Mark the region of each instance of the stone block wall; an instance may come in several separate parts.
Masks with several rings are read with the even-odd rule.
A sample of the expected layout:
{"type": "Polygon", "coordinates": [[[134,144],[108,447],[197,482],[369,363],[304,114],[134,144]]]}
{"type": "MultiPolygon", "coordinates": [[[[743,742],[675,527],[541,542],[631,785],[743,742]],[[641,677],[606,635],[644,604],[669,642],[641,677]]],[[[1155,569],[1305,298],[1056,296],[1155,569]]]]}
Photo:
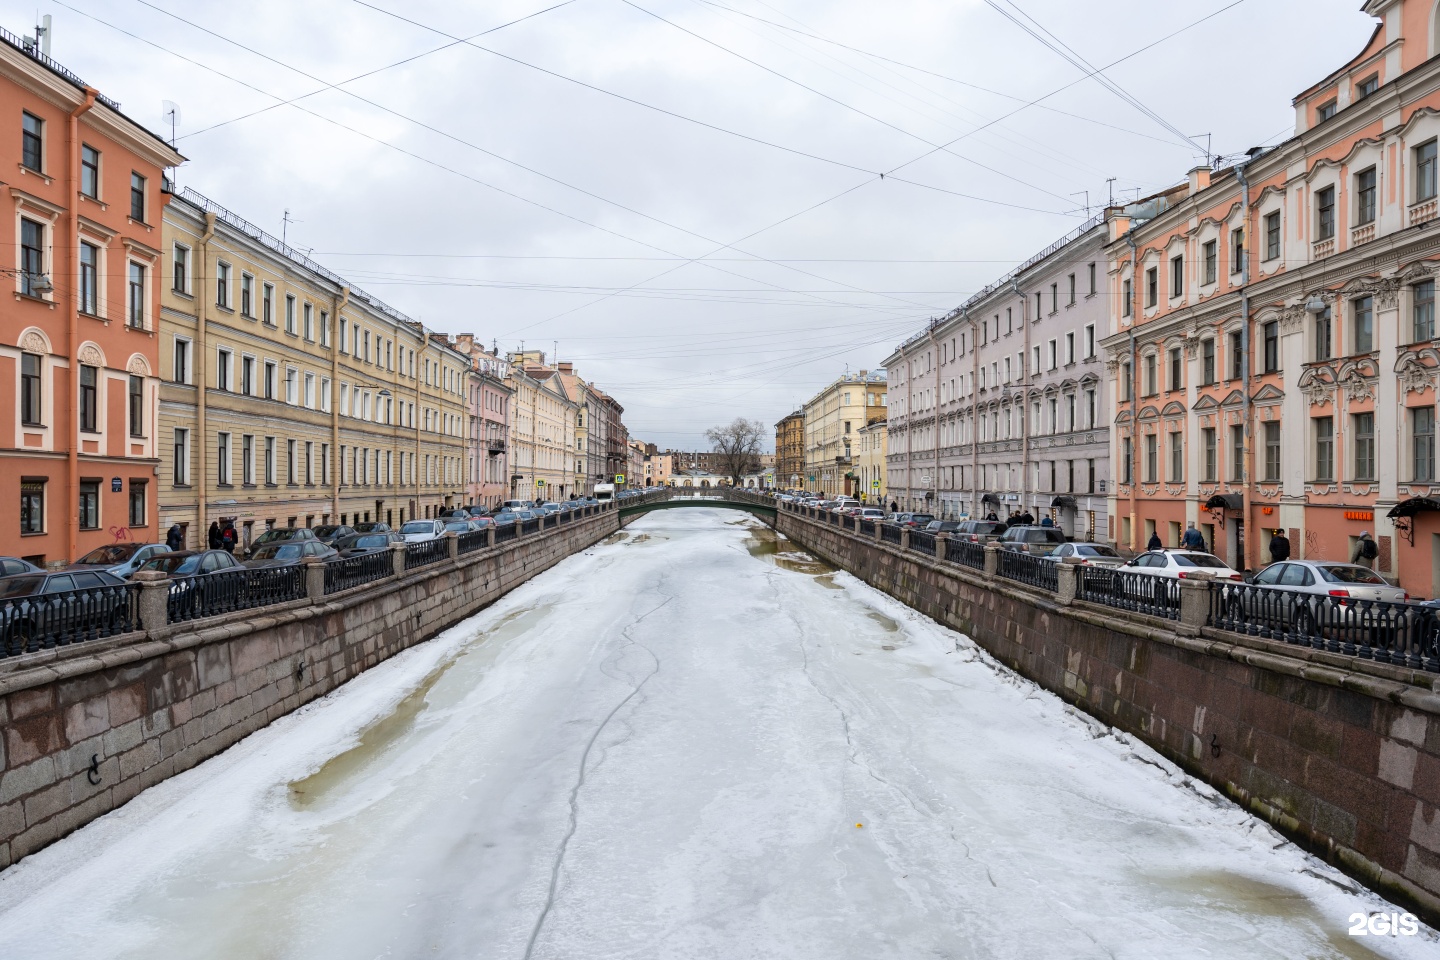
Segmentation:
{"type": "Polygon", "coordinates": [[[617,513],[610,511],[324,598],[277,605],[175,626],[156,635],[136,634],[0,661],[0,870],[122,804],[146,788],[215,755],[252,732],[405,649],[474,614],[516,586],[618,530],[617,513]]]}
{"type": "Polygon", "coordinates": [[[808,550],[895,598],[968,636],[1007,666],[1110,725],[1136,735],[1176,764],[1216,787],[1328,861],[1435,925],[1440,922],[1440,676],[1174,622],[1073,601],[879,542],[782,509],[777,529],[808,550]]]}

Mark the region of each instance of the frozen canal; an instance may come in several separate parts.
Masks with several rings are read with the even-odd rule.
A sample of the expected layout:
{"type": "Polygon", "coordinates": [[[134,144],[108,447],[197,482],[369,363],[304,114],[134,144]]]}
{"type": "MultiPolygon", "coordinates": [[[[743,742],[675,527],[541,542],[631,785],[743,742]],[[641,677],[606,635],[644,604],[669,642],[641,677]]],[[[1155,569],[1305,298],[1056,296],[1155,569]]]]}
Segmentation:
{"type": "Polygon", "coordinates": [[[1291,958],[1440,956],[1434,936],[1349,938],[1351,913],[1392,909],[1132,743],[1074,715],[1057,699],[993,666],[963,639],[801,554],[740,512],[693,509],[662,511],[530,583],[458,628],[388,663],[0,875],[0,958],[463,958],[876,960],[880,958],[1291,958]]]}

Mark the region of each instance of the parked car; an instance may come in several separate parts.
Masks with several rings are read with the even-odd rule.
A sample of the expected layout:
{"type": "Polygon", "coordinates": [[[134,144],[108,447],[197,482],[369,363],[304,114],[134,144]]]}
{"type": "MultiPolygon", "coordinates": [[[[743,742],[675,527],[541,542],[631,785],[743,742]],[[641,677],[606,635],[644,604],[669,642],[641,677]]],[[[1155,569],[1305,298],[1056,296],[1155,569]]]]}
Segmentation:
{"type": "Polygon", "coordinates": [[[506,500],[501,505],[501,509],[512,510],[528,509],[532,506],[532,502],[527,500],[506,500]]]}
{"type": "Polygon", "coordinates": [[[933,520],[923,529],[931,534],[944,533],[953,534],[960,529],[962,521],[944,520],[933,520]]]}
{"type": "Polygon", "coordinates": [[[351,525],[355,533],[373,533],[392,532],[392,528],[386,522],[367,522],[357,522],[351,525]]]}
{"type": "Polygon", "coordinates": [[[400,532],[406,543],[411,543],[428,541],[440,537],[445,531],[445,521],[434,519],[430,520],[412,520],[403,525],[400,532]]]}
{"type": "Polygon", "coordinates": [[[563,509],[561,505],[553,502],[545,503],[540,509],[540,512],[545,515],[550,515],[560,513],[563,509]]]}
{"type": "Polygon", "coordinates": [[[958,539],[963,539],[971,542],[986,543],[997,539],[1006,531],[1007,526],[1004,522],[983,520],[968,520],[961,522],[954,536],[958,539]]]}
{"type": "Polygon", "coordinates": [[[0,652],[13,655],[38,649],[46,634],[64,633],[83,628],[114,633],[131,625],[129,597],[122,591],[108,591],[96,594],[76,593],[96,588],[125,586],[126,581],[102,570],[78,570],[66,572],[21,574],[0,579],[0,652]]]}
{"type": "Polygon", "coordinates": [[[1377,609],[1355,601],[1378,601],[1390,604],[1405,604],[1409,599],[1408,593],[1366,567],[1351,563],[1293,560],[1272,564],[1244,579],[1251,587],[1228,590],[1225,600],[1227,618],[1255,623],[1272,630],[1291,631],[1314,637],[1321,628],[1384,627],[1391,631],[1410,617],[1407,608],[1377,609]]]}
{"type": "Polygon", "coordinates": [[[270,543],[304,541],[315,541],[317,537],[312,529],[301,527],[284,527],[282,528],[273,528],[264,532],[250,544],[247,553],[251,556],[257,548],[270,543]]]}
{"type": "Polygon", "coordinates": [[[922,513],[910,513],[905,521],[901,522],[901,526],[913,529],[924,529],[928,524],[936,519],[933,515],[922,513]]]}
{"type": "Polygon", "coordinates": [[[13,557],[0,557],[0,577],[29,573],[44,573],[44,569],[24,559],[13,557]]]}
{"type": "Polygon", "coordinates": [[[155,557],[145,563],[138,572],[161,572],[172,578],[242,568],[243,565],[225,550],[213,549],[170,552],[155,557]]]}
{"type": "Polygon", "coordinates": [[[1125,561],[1114,549],[1104,544],[1085,542],[1061,544],[1048,558],[1059,561],[1069,558],[1078,558],[1084,566],[1109,567],[1120,567],[1125,561]]]}
{"type": "Polygon", "coordinates": [[[332,559],[338,555],[335,548],[318,540],[312,540],[285,542],[276,542],[264,545],[253,551],[245,566],[252,569],[293,566],[302,563],[309,558],[323,560],[332,559]]]}
{"type": "Polygon", "coordinates": [[[353,527],[346,525],[323,525],[312,528],[317,540],[323,543],[333,545],[335,541],[358,532],[353,527]]]}
{"type": "Polygon", "coordinates": [[[860,510],[858,515],[861,519],[876,522],[883,522],[885,518],[885,512],[879,508],[871,507],[865,507],[860,510]]]}
{"type": "Polygon", "coordinates": [[[127,578],[155,556],[169,552],[169,548],[162,544],[117,543],[97,548],[67,567],[66,571],[89,570],[99,570],[121,578],[127,578]]]}
{"type": "Polygon", "coordinates": [[[1206,574],[1217,580],[1244,581],[1243,575],[1229,567],[1224,561],[1213,555],[1202,551],[1179,549],[1165,549],[1145,552],[1116,569],[1129,573],[1137,573],[1171,579],[1184,579],[1206,574]]]}
{"type": "Polygon", "coordinates": [[[472,518],[468,518],[463,520],[455,519],[451,519],[444,521],[444,530],[448,533],[454,533],[458,535],[473,532],[478,529],[474,524],[472,518]]]}
{"type": "Polygon", "coordinates": [[[340,557],[347,557],[389,550],[392,544],[405,542],[401,535],[392,531],[377,531],[379,532],[357,533],[336,541],[333,545],[340,557]]]}
{"type": "Polygon", "coordinates": [[[486,516],[481,516],[477,517],[472,517],[471,522],[473,529],[482,530],[495,526],[495,521],[492,517],[486,516]]]}
{"type": "Polygon", "coordinates": [[[1028,554],[1034,556],[1048,556],[1066,542],[1064,532],[1057,528],[1022,525],[1007,528],[997,541],[1001,549],[1028,554]]]}

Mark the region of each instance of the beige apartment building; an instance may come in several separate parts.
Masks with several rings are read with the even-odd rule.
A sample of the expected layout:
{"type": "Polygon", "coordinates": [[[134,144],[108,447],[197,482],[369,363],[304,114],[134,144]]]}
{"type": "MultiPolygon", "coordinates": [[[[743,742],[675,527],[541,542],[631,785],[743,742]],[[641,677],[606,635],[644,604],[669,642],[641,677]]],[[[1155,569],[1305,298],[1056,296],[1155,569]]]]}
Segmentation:
{"type": "Polygon", "coordinates": [[[160,317],[160,534],[177,522],[185,529],[187,547],[203,546],[210,522],[232,520],[246,543],[268,528],[377,520],[395,525],[463,502],[469,358],[407,318],[202,195],[188,189],[171,197],[163,218],[164,281],[160,317]]]}
{"type": "Polygon", "coordinates": [[[545,365],[545,354],[539,350],[509,354],[511,386],[514,392],[510,425],[511,497],[515,499],[563,500],[575,492],[576,428],[579,405],[569,397],[555,370],[545,365]]]}
{"type": "Polygon", "coordinates": [[[861,371],[857,374],[845,374],[816,394],[803,408],[804,436],[804,490],[830,495],[845,494],[853,496],[860,492],[855,456],[859,445],[857,432],[873,419],[883,419],[886,414],[886,382],[884,372],[861,371]]]}
{"type": "Polygon", "coordinates": [[[876,419],[859,428],[857,442],[852,447],[855,451],[855,470],[860,498],[869,503],[884,504],[887,491],[886,481],[887,465],[887,420],[876,419]]]}

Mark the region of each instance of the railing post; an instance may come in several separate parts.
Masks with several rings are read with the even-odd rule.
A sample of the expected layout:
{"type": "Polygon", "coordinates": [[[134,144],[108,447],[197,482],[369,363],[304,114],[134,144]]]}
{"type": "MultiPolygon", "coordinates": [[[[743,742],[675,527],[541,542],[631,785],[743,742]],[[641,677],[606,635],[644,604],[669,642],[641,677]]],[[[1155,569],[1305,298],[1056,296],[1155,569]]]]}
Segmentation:
{"type": "Polygon", "coordinates": [[[406,550],[406,544],[403,543],[391,544],[391,548],[393,567],[393,576],[397,578],[403,578],[405,574],[406,550]]]}
{"type": "Polygon", "coordinates": [[[946,560],[948,549],[948,543],[950,539],[950,535],[946,533],[938,533],[935,537],[935,558],[940,561],[946,560]]]}
{"type": "Polygon", "coordinates": [[[497,529],[496,525],[492,523],[486,530],[487,538],[487,548],[493,548],[496,544],[496,533],[497,529]]]}
{"type": "Polygon", "coordinates": [[[314,557],[307,557],[304,562],[306,581],[307,598],[312,603],[322,602],[325,596],[325,576],[326,566],[324,561],[314,557]]]}
{"type": "Polygon", "coordinates": [[[1198,573],[1179,581],[1180,593],[1180,605],[1179,632],[1190,635],[1198,635],[1201,628],[1207,625],[1210,611],[1211,575],[1198,573]]]}
{"type": "Polygon", "coordinates": [[[141,629],[153,636],[161,632],[168,624],[168,607],[169,585],[167,576],[159,571],[139,571],[132,576],[132,580],[140,584],[140,595],[138,605],[138,613],[141,629]]]}
{"type": "Polygon", "coordinates": [[[1078,594],[1079,582],[1083,560],[1078,558],[1066,557],[1057,565],[1057,602],[1062,605],[1068,605],[1074,602],[1078,594]]]}
{"type": "Polygon", "coordinates": [[[447,551],[448,558],[453,562],[458,560],[459,555],[458,544],[458,534],[451,532],[446,532],[444,536],[446,541],[447,551]]]}
{"type": "Polygon", "coordinates": [[[860,534],[861,530],[861,517],[858,515],[853,518],[854,533],[860,534]]]}
{"type": "Polygon", "coordinates": [[[910,546],[910,529],[907,527],[902,527],[900,533],[900,539],[899,548],[903,551],[908,551],[910,546]]]}
{"type": "Polygon", "coordinates": [[[984,566],[983,571],[985,576],[992,578],[998,576],[998,571],[1000,551],[1000,547],[992,543],[985,544],[984,566]]]}

